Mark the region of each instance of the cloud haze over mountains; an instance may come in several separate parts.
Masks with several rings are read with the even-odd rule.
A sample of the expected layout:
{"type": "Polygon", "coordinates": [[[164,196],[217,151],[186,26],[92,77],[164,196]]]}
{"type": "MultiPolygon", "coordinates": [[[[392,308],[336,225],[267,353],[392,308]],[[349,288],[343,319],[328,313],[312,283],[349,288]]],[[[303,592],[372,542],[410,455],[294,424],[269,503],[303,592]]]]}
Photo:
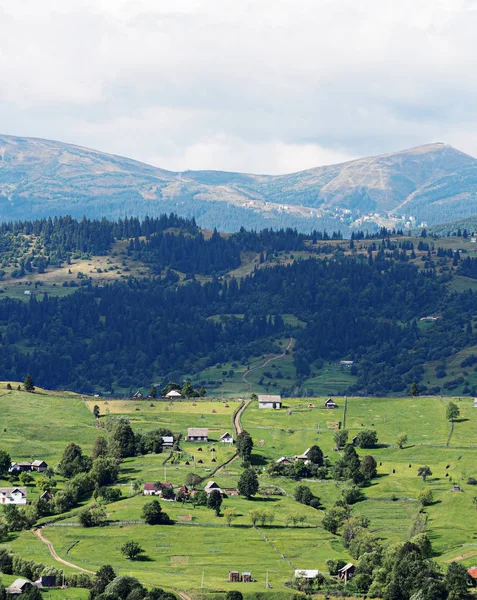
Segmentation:
{"type": "Polygon", "coordinates": [[[329,0],[204,0],[109,0],[62,2],[55,0],[11,2],[0,0],[0,129],[1,133],[58,139],[132,157],[167,169],[216,169],[257,172],[283,173],[441,140],[477,156],[476,70],[477,64],[477,2],[469,0],[373,0],[336,2],[329,0]]]}

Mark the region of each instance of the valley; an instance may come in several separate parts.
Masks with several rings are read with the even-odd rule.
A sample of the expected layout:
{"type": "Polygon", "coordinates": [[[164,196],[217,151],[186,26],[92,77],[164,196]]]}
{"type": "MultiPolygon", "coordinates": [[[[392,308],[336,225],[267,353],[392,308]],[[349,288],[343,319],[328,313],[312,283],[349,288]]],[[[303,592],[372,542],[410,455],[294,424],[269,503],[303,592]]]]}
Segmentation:
{"type": "MultiPolygon", "coordinates": [[[[42,537],[50,542],[59,558],[87,571],[96,572],[102,564],[110,563],[118,574],[130,574],[146,584],[186,591],[193,598],[201,598],[203,591],[221,593],[238,587],[248,594],[266,589],[267,579],[273,596],[279,592],[291,598],[284,585],[294,580],[294,569],[315,569],[327,573],[327,560],[354,560],[338,535],[324,529],[323,520],[348,483],[340,480],[270,476],[269,467],[281,457],[292,457],[318,444],[332,467],[341,456],[335,449],[336,428],[348,431],[350,440],[364,430],[376,431],[379,445],[368,450],[357,449],[360,457],[370,453],[377,461],[377,476],[361,489],[361,499],[351,506],[353,518],[366,517],[370,521],[369,530],[385,546],[406,541],[422,509],[418,497],[423,490],[432,492],[434,501],[423,509],[435,559],[445,569],[449,561],[457,556],[460,564],[472,567],[477,549],[476,534],[470,525],[475,509],[470,481],[475,475],[474,462],[477,413],[470,398],[443,399],[438,397],[337,399],[338,409],[324,409],[325,397],[286,399],[281,410],[263,410],[253,400],[241,416],[241,425],[253,438],[252,464],[258,473],[260,490],[251,500],[228,493],[222,504],[220,517],[205,506],[160,500],[163,509],[174,521],[174,525],[149,526],[142,522],[142,508],[150,499],[141,492],[146,481],[169,481],[177,491],[191,471],[199,477],[198,490],[211,480],[223,489],[235,490],[242,469],[238,457],[221,471],[220,466],[236,453],[234,447],[224,447],[218,440],[225,431],[233,432],[232,418],[242,401],[198,400],[103,400],[38,390],[33,393],[7,391],[3,382],[0,400],[3,432],[0,436],[0,448],[9,452],[16,461],[40,457],[55,471],[65,445],[74,441],[89,455],[97,436],[111,437],[110,423],[119,417],[128,419],[135,434],[165,427],[184,440],[189,426],[208,427],[209,443],[180,441],[180,450],[125,458],[121,464],[118,479],[112,485],[121,491],[122,499],[112,502],[99,501],[107,515],[107,525],[99,529],[78,527],[78,512],[98,502],[86,495],[78,507],[63,514],[38,519],[42,537]],[[129,561],[118,552],[121,545],[132,538],[143,546],[147,560],[129,561]],[[306,484],[320,501],[319,510],[299,503],[292,497],[299,484],[306,484]],[[250,516],[255,509],[271,511],[274,525],[251,525],[250,516]],[[229,570],[250,571],[254,581],[248,585],[227,582],[229,570]],[[461,414],[452,426],[446,418],[446,408],[450,400],[457,405],[461,414]],[[433,473],[424,482],[417,472],[422,465],[428,465],[433,473]],[[235,508],[235,517],[230,526],[225,521],[224,510],[235,508]],[[403,431],[408,439],[401,450],[396,440],[403,431]],[[290,525],[289,515],[303,519],[301,524],[290,525]],[[91,414],[95,404],[100,410],[99,420],[91,414]],[[45,416],[39,423],[36,412],[45,416]]],[[[57,563],[42,540],[28,529],[7,535],[0,547],[40,563],[73,573],[76,569],[57,563]]],[[[27,486],[28,501],[38,499],[37,474],[27,486]]],[[[56,474],[58,494],[69,481],[56,474]]]]}

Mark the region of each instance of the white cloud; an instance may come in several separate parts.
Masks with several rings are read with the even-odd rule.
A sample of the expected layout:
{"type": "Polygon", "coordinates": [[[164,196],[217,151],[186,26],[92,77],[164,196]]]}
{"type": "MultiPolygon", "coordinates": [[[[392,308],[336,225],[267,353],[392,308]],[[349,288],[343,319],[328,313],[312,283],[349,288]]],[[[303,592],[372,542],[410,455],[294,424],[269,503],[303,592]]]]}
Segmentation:
{"type": "Polygon", "coordinates": [[[476,68],[477,64],[477,2],[473,0],[362,0],[160,0],[23,0],[19,2],[0,1],[0,132],[65,140],[129,156],[171,169],[208,168],[278,173],[439,140],[460,145],[462,149],[477,156],[476,68]]]}

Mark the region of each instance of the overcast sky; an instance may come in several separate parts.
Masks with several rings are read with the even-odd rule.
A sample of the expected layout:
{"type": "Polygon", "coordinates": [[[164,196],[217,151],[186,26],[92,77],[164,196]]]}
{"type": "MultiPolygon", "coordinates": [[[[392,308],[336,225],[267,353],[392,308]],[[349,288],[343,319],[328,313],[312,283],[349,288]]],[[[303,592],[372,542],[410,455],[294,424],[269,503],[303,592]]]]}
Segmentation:
{"type": "Polygon", "coordinates": [[[477,0],[18,0],[0,0],[0,133],[56,139],[134,158],[168,169],[220,169],[255,172],[283,173],[442,140],[477,157],[477,0]]]}

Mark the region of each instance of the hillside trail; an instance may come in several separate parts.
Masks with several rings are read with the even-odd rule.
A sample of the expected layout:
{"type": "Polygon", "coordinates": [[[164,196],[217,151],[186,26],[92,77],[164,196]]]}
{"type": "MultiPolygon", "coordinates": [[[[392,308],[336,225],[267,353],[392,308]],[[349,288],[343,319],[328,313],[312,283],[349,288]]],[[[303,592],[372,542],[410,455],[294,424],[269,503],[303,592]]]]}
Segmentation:
{"type": "MultiPolygon", "coordinates": [[[[62,564],[69,567],[91,575],[95,575],[95,571],[88,570],[65,560],[59,557],[54,548],[51,542],[50,542],[43,536],[41,531],[42,527],[39,527],[33,531],[34,535],[47,546],[51,556],[57,561],[62,564]]],[[[193,600],[185,591],[175,588],[168,586],[162,586],[175,591],[176,591],[182,600],[193,600]]],[[[148,582],[141,582],[142,584],[150,587],[154,587],[156,585],[148,582]]]]}
{"type": "MultiPolygon", "coordinates": [[[[235,415],[233,422],[236,436],[238,436],[243,430],[241,422],[241,418],[244,412],[250,404],[252,400],[247,400],[239,409],[235,415]]],[[[213,475],[217,475],[221,473],[225,467],[229,465],[238,458],[238,453],[236,453],[228,460],[220,466],[218,468],[213,475]]]]}
{"type": "Polygon", "coordinates": [[[250,392],[252,384],[247,378],[248,375],[253,372],[264,368],[273,361],[282,359],[285,357],[286,353],[291,347],[293,343],[293,339],[291,336],[284,352],[279,355],[273,356],[265,360],[265,361],[262,365],[250,368],[242,375],[242,379],[248,386],[248,391],[250,392]]]}
{"type": "Polygon", "coordinates": [[[54,548],[51,542],[50,542],[43,536],[41,530],[41,526],[33,531],[34,535],[42,542],[46,545],[50,554],[55,560],[64,565],[83,572],[85,573],[94,575],[95,573],[94,571],[88,570],[65,560],[59,557],[54,548]]]}

